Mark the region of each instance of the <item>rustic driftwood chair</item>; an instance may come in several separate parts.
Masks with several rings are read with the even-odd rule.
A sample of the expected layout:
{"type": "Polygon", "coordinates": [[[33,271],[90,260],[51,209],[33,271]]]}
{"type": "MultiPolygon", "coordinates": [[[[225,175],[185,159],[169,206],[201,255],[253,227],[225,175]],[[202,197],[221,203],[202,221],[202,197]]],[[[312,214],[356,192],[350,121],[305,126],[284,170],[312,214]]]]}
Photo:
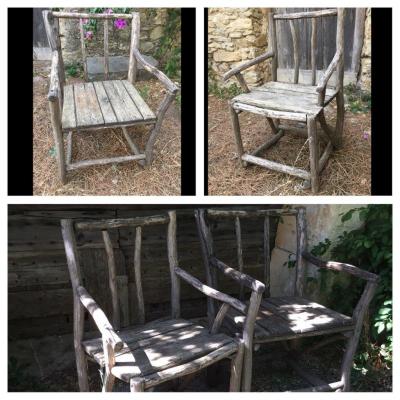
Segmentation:
{"type": "MultiPolygon", "coordinates": [[[[251,387],[252,344],[282,341],[286,351],[286,361],[301,377],[313,386],[299,391],[350,391],[350,373],[363,322],[364,316],[377,285],[378,277],[374,274],[351,265],[338,262],[320,260],[307,251],[305,208],[284,210],[245,211],[201,210],[195,212],[201,240],[208,285],[216,288],[215,269],[221,270],[230,276],[242,276],[243,267],[241,225],[239,220],[250,218],[264,218],[264,257],[265,297],[256,299],[260,305],[255,325],[254,336],[248,339],[245,348],[242,387],[242,391],[250,391],[251,387]],[[320,268],[340,272],[344,272],[367,281],[363,293],[355,308],[351,317],[344,315],[315,302],[309,300],[303,296],[303,285],[306,261],[320,268]],[[296,218],[297,234],[296,277],[292,296],[270,297],[270,218],[292,216],[296,218]],[[308,373],[298,362],[296,352],[287,345],[286,341],[305,337],[335,334],[347,339],[347,343],[343,358],[339,381],[328,383],[308,373]],[[212,236],[208,220],[230,218],[235,220],[235,230],[237,242],[238,272],[229,267],[216,257],[213,250],[212,236]]],[[[245,320],[245,316],[231,309],[226,314],[224,327],[236,335],[245,320]]],[[[210,300],[208,306],[208,313],[212,319],[216,311],[210,300]]],[[[318,348],[332,341],[332,336],[318,343],[318,348]]],[[[243,295],[243,286],[239,291],[243,295]]]]}
{"type": "Polygon", "coordinates": [[[319,189],[319,176],[325,165],[333,149],[341,145],[344,119],[343,77],[344,73],[344,9],[330,9],[326,10],[286,14],[269,13],[269,50],[265,53],[230,70],[223,77],[224,81],[235,75],[244,93],[233,98],[230,102],[230,111],[239,160],[244,168],[248,163],[255,164],[276,171],[302,178],[304,181],[303,188],[311,186],[313,193],[317,193],[319,189]],[[264,159],[258,156],[262,152],[270,148],[280,140],[285,133],[292,133],[299,134],[308,138],[309,146],[310,172],[291,166],[264,159]],[[337,15],[336,53],[323,75],[317,81],[316,55],[317,45],[317,18],[325,17],[337,15]],[[241,136],[238,114],[244,111],[265,116],[273,133],[273,137],[257,148],[248,152],[244,151],[241,136]],[[279,46],[277,42],[276,27],[277,21],[289,21],[293,40],[294,64],[294,74],[292,83],[281,82],[277,81],[278,56],[279,46]],[[299,39],[297,31],[296,20],[310,18],[312,24],[311,45],[311,64],[312,68],[309,81],[305,84],[299,84],[299,39]],[[249,89],[241,73],[248,68],[270,59],[271,61],[272,80],[259,87],[249,89]],[[335,97],[337,106],[336,128],[333,130],[327,123],[325,117],[325,108],[335,97]],[[327,139],[327,144],[322,156],[319,151],[319,135],[317,131],[318,120],[327,139]],[[331,77],[336,70],[336,79],[334,87],[329,86],[331,77]],[[290,121],[290,124],[281,124],[279,120],[290,121]]]}
{"type": "MultiPolygon", "coordinates": [[[[130,384],[131,391],[143,391],[152,388],[160,383],[194,373],[223,359],[231,358],[231,368],[230,391],[240,391],[241,372],[243,356],[243,341],[218,332],[221,312],[216,317],[211,330],[180,317],[180,278],[210,298],[221,301],[223,310],[229,307],[248,313],[243,304],[234,298],[211,288],[205,285],[178,266],[176,235],[176,214],[171,210],[168,214],[133,218],[75,222],[70,219],[61,220],[62,232],[73,291],[74,323],[74,343],[80,391],[88,391],[87,359],[96,362],[105,370],[103,382],[103,391],[111,391],[116,377],[130,384]],[[142,228],[158,224],[167,224],[167,242],[171,287],[171,313],[169,317],[145,323],[144,293],[142,288],[141,271],[141,254],[142,228]],[[80,267],[76,237],[80,234],[94,231],[101,232],[103,237],[105,250],[107,255],[109,284],[112,308],[112,324],[105,314],[83,285],[83,274],[80,267]],[[119,228],[135,229],[134,268],[136,299],[131,299],[132,304],[136,301],[139,325],[121,328],[121,312],[119,306],[120,298],[117,290],[116,261],[109,231],[119,228]],[[84,331],[85,309],[89,312],[102,336],[86,339],[84,331]]],[[[256,313],[250,313],[257,306],[252,303],[244,330],[251,333],[256,313]]]]}
{"type": "Polygon", "coordinates": [[[139,52],[140,24],[139,13],[135,12],[131,14],[94,14],[42,11],[48,40],[52,51],[52,63],[48,96],[60,178],[62,183],[66,183],[66,172],[90,166],[133,161],[138,161],[141,166],[152,164],[153,156],[153,147],[159,133],[165,113],[178,92],[178,87],[163,73],[149,63],[139,52]],[[68,18],[79,19],[81,43],[85,80],[88,81],[87,63],[83,25],[83,19],[104,19],[104,81],[69,84],[65,85],[65,75],[59,28],[59,18],[68,18]],[[121,127],[125,138],[133,154],[126,156],[72,162],[72,132],[103,129],[121,127]],[[127,80],[109,80],[108,31],[109,27],[108,21],[116,18],[130,20],[132,24],[128,78],[127,80]],[[155,114],[148,106],[134,85],[136,78],[138,63],[162,82],[166,89],[166,94],[155,114]],[[140,150],[128,133],[127,128],[136,125],[144,125],[150,127],[150,134],[144,151],[140,150]],[[63,134],[67,134],[67,147],[65,156],[63,134]]]}

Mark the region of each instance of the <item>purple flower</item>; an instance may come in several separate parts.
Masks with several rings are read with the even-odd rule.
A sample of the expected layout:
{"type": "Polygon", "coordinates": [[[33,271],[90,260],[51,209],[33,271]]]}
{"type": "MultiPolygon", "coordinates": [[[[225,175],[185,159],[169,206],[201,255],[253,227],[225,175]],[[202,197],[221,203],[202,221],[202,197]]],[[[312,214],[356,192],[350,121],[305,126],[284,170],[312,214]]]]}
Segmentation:
{"type": "Polygon", "coordinates": [[[86,31],[85,33],[85,37],[88,41],[89,40],[93,39],[93,32],[91,31],[86,31]]]}
{"type": "Polygon", "coordinates": [[[370,135],[369,134],[369,133],[364,131],[363,134],[363,138],[364,140],[368,140],[370,135]]]}
{"type": "Polygon", "coordinates": [[[83,20],[82,18],[82,23],[85,25],[89,23],[89,19],[88,18],[84,18],[83,20]]]}
{"type": "Polygon", "coordinates": [[[112,14],[113,12],[114,11],[110,8],[107,9],[103,12],[106,14],[112,14]]]}
{"type": "Polygon", "coordinates": [[[120,30],[124,29],[127,25],[126,20],[122,19],[116,19],[114,22],[114,24],[115,28],[120,30]]]}

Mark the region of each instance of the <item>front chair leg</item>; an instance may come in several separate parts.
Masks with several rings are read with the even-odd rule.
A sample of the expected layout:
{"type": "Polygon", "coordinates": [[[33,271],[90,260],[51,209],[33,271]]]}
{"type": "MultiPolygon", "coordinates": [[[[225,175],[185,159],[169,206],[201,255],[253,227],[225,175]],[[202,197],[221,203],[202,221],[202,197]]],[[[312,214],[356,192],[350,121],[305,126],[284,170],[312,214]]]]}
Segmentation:
{"type": "Polygon", "coordinates": [[[243,340],[240,340],[238,350],[231,362],[231,371],[230,384],[229,391],[232,392],[236,392],[241,391],[241,382],[242,374],[243,360],[244,348],[244,344],[243,340]]]}
{"type": "Polygon", "coordinates": [[[133,392],[143,392],[144,390],[144,382],[143,378],[131,378],[130,381],[130,391],[133,392]]]}
{"type": "Polygon", "coordinates": [[[337,142],[337,146],[335,147],[341,147],[343,139],[344,119],[345,108],[344,105],[344,99],[343,90],[340,90],[336,96],[337,114],[335,133],[335,137],[337,142]]]}
{"type": "Polygon", "coordinates": [[[313,116],[308,116],[307,121],[308,138],[309,142],[310,162],[311,186],[313,194],[318,193],[319,189],[319,170],[318,166],[319,162],[319,148],[315,117],[313,116]]]}
{"type": "Polygon", "coordinates": [[[233,131],[234,133],[237,150],[239,161],[239,163],[244,167],[248,166],[246,162],[242,160],[242,156],[244,153],[243,145],[241,137],[239,121],[238,114],[235,109],[234,109],[232,104],[230,104],[229,109],[230,107],[230,112],[232,124],[233,131]]]}
{"type": "Polygon", "coordinates": [[[114,375],[113,375],[109,372],[107,373],[106,371],[104,378],[102,390],[104,392],[112,392],[113,387],[114,385],[115,379],[114,375]]]}

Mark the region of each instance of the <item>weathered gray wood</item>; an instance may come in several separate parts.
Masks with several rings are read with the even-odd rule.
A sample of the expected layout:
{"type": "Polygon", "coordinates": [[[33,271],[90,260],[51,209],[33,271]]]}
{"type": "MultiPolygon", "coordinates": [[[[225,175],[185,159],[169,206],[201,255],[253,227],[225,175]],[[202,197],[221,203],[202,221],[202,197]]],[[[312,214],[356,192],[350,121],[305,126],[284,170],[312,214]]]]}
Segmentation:
{"type": "Polygon", "coordinates": [[[153,148],[156,140],[160,132],[162,124],[163,119],[167,110],[174,99],[177,93],[171,91],[166,94],[157,111],[157,119],[154,127],[151,132],[145,148],[146,159],[146,163],[149,167],[151,165],[153,158],[153,148]]]}
{"type": "Polygon", "coordinates": [[[120,317],[120,321],[121,329],[130,325],[129,316],[130,318],[130,303],[129,298],[128,279],[128,275],[117,275],[116,278],[118,298],[119,302],[120,317]]]}
{"type": "Polygon", "coordinates": [[[300,112],[296,113],[295,112],[281,111],[274,110],[262,108],[256,106],[243,103],[239,102],[236,102],[232,104],[233,109],[236,110],[246,111],[261,115],[272,118],[279,119],[293,120],[294,121],[306,122],[307,118],[305,114],[300,112]]]}
{"type": "MultiPolygon", "coordinates": [[[[143,154],[140,150],[138,146],[136,145],[131,137],[128,132],[126,127],[123,126],[122,128],[123,134],[132,152],[136,155],[143,154]]],[[[142,166],[145,166],[145,160],[141,160],[137,162],[142,166]]]]}
{"type": "Polygon", "coordinates": [[[240,85],[240,86],[245,93],[249,93],[250,91],[245,80],[243,76],[240,72],[239,72],[235,74],[235,76],[237,79],[240,85]]]}
{"type": "Polygon", "coordinates": [[[316,82],[316,61],[317,41],[317,21],[314,17],[312,20],[311,46],[311,62],[312,76],[311,85],[315,86],[316,82]]]}
{"type": "Polygon", "coordinates": [[[99,105],[94,87],[92,83],[79,83],[74,85],[74,92],[75,108],[77,124],[77,127],[104,125],[104,121],[100,106],[99,105]]]}
{"type": "Polygon", "coordinates": [[[220,328],[222,324],[226,314],[229,309],[230,305],[226,303],[223,303],[220,308],[215,318],[212,326],[210,330],[211,335],[212,334],[214,334],[218,333],[220,328]]]}
{"type": "Polygon", "coordinates": [[[246,165],[247,164],[242,161],[242,156],[244,153],[243,145],[240,130],[239,118],[238,115],[232,105],[230,105],[229,109],[230,111],[231,121],[234,134],[237,151],[238,155],[238,159],[240,164],[245,167],[246,165]]]}
{"type": "Polygon", "coordinates": [[[75,222],[75,230],[88,231],[105,230],[114,228],[132,227],[153,225],[162,224],[167,224],[169,221],[169,217],[162,215],[152,215],[154,216],[137,217],[131,218],[109,219],[75,222]]]}
{"type": "Polygon", "coordinates": [[[283,137],[285,131],[281,130],[280,131],[273,136],[273,137],[263,144],[258,147],[250,153],[253,156],[255,156],[261,152],[270,148],[275,144],[283,137]]]}
{"type": "Polygon", "coordinates": [[[278,163],[258,157],[253,156],[249,154],[243,154],[242,159],[248,162],[279,172],[281,172],[308,180],[310,179],[310,173],[304,170],[297,168],[278,163]]]}
{"type": "Polygon", "coordinates": [[[142,227],[138,225],[135,229],[135,237],[134,260],[134,270],[136,291],[136,295],[138,315],[137,318],[139,323],[142,324],[145,322],[145,312],[143,292],[142,286],[141,269],[141,256],[142,234],[142,227]]]}
{"type": "Polygon", "coordinates": [[[101,112],[103,116],[105,125],[106,124],[113,124],[117,122],[117,118],[115,114],[111,105],[111,103],[105,90],[102,82],[96,81],[98,82],[93,82],[93,84],[96,94],[98,102],[100,106],[101,112]]]}
{"type": "Polygon", "coordinates": [[[270,221],[269,216],[265,216],[264,219],[263,245],[264,251],[264,275],[265,293],[265,297],[270,297],[270,221]]]}
{"type": "Polygon", "coordinates": [[[319,190],[319,164],[318,166],[319,160],[319,139],[317,134],[317,130],[315,118],[312,116],[308,116],[307,122],[308,136],[310,156],[310,174],[312,191],[315,195],[319,190]]]}
{"type": "Polygon", "coordinates": [[[84,309],[78,294],[77,289],[81,284],[82,281],[80,268],[72,220],[65,220],[61,220],[61,230],[64,242],[65,250],[71,282],[73,290],[73,327],[74,345],[78,378],[79,387],[80,391],[89,391],[89,387],[87,369],[87,363],[84,351],[81,344],[84,332],[84,309]]]}
{"type": "Polygon", "coordinates": [[[156,116],[143,99],[140,94],[133,85],[129,82],[124,80],[122,82],[125,88],[133,101],[140,112],[144,120],[147,120],[156,119],[156,116]]]}
{"type": "Polygon", "coordinates": [[[57,45],[56,41],[55,30],[53,29],[54,23],[54,17],[53,19],[54,13],[51,12],[51,11],[45,10],[42,12],[44,25],[46,32],[46,33],[48,40],[49,45],[52,51],[52,52],[57,51],[57,45]]]}
{"type": "Polygon", "coordinates": [[[314,256],[310,253],[306,251],[303,251],[303,257],[308,261],[320,268],[322,268],[340,272],[345,272],[362,279],[372,282],[376,282],[380,279],[377,275],[354,266],[349,264],[331,261],[325,261],[321,260],[314,256]]]}
{"type": "Polygon", "coordinates": [[[256,210],[250,210],[246,211],[242,210],[237,210],[215,209],[207,209],[207,215],[210,219],[213,218],[230,218],[234,217],[247,218],[254,218],[268,216],[276,216],[293,215],[293,216],[297,215],[298,211],[297,209],[293,209],[287,208],[289,209],[278,209],[256,210]]]}
{"type": "Polygon", "coordinates": [[[129,14],[116,13],[108,14],[101,14],[87,13],[65,12],[52,12],[53,16],[58,18],[87,19],[131,19],[133,15],[129,14]]]}
{"type": "Polygon", "coordinates": [[[66,159],[66,163],[67,165],[71,164],[72,158],[72,131],[70,131],[68,132],[67,141],[67,146],[66,159]]]}
{"type": "Polygon", "coordinates": [[[246,287],[257,293],[261,293],[264,292],[265,288],[264,284],[244,273],[239,272],[236,270],[228,266],[220,260],[213,256],[210,259],[210,263],[216,268],[226,275],[240,283],[246,287]]]}
{"type": "Polygon", "coordinates": [[[120,328],[120,313],[118,301],[118,296],[116,280],[116,265],[114,256],[114,252],[110,236],[108,231],[104,230],[102,233],[104,243],[107,256],[108,270],[109,287],[111,294],[112,305],[113,313],[113,325],[118,331],[120,328]]]}
{"type": "Polygon", "coordinates": [[[84,30],[83,24],[83,20],[81,17],[79,20],[80,37],[81,45],[82,59],[84,71],[84,78],[86,81],[88,80],[87,63],[86,48],[84,30]]]}
{"type": "Polygon", "coordinates": [[[289,20],[290,28],[292,36],[293,47],[294,67],[294,75],[293,80],[294,84],[298,84],[299,74],[299,67],[300,63],[299,58],[299,50],[298,35],[297,28],[293,20],[289,20]]]}
{"type": "Polygon", "coordinates": [[[133,53],[137,60],[145,69],[156,77],[168,90],[170,93],[175,94],[179,91],[179,87],[173,82],[162,72],[148,62],[141,54],[138,49],[133,49],[133,53]]]}
{"type": "Polygon", "coordinates": [[[339,52],[337,50],[334,57],[328,67],[325,71],[323,75],[319,80],[317,88],[316,87],[317,92],[322,93],[323,90],[326,89],[326,86],[331,76],[336,69],[338,65],[341,56],[339,52]]]}
{"type": "Polygon", "coordinates": [[[311,11],[295,13],[279,14],[275,14],[273,18],[276,20],[282,20],[286,19],[290,20],[294,19],[311,18],[317,18],[327,16],[334,16],[338,14],[338,11],[335,9],[324,9],[326,10],[311,11]]]}
{"type": "MultiPolygon", "coordinates": [[[[240,219],[239,217],[235,217],[235,230],[237,245],[237,255],[239,272],[243,274],[243,254],[242,243],[241,228],[240,219]]],[[[240,283],[239,299],[243,302],[244,294],[244,288],[242,283],[240,283]]]]}
{"type": "Polygon", "coordinates": [[[59,176],[62,184],[66,184],[66,170],[65,163],[64,148],[62,130],[61,120],[60,109],[58,102],[49,101],[50,112],[51,116],[51,121],[53,130],[53,134],[57,156],[57,163],[59,176]]]}
{"type": "Polygon", "coordinates": [[[320,159],[319,160],[318,167],[318,171],[321,172],[324,168],[329,158],[329,157],[333,150],[333,146],[331,141],[329,141],[320,159]]]}
{"type": "Polygon", "coordinates": [[[267,121],[270,127],[273,134],[277,134],[279,131],[273,120],[273,119],[267,117],[267,121]]]}
{"type": "Polygon", "coordinates": [[[137,69],[137,61],[135,56],[134,51],[139,49],[140,32],[140,16],[138,12],[134,12],[132,15],[131,39],[130,56],[129,60],[128,75],[128,80],[132,85],[136,81],[137,69]]]}
{"type": "Polygon", "coordinates": [[[59,56],[57,51],[54,51],[52,55],[52,59],[50,77],[49,89],[48,96],[47,96],[49,101],[54,101],[58,100],[60,95],[59,93],[60,83],[58,70],[59,68],[59,56]]]}
{"type": "Polygon", "coordinates": [[[296,222],[297,243],[296,244],[296,275],[295,292],[297,296],[302,296],[304,288],[304,282],[305,264],[304,253],[306,249],[307,243],[307,225],[305,207],[299,207],[296,222]]]}
{"type": "Polygon", "coordinates": [[[235,357],[232,359],[231,364],[231,374],[229,391],[232,392],[239,392],[241,388],[241,382],[243,362],[244,344],[243,340],[239,339],[239,347],[235,357]]]}
{"type": "Polygon", "coordinates": [[[108,80],[109,78],[109,51],[108,32],[108,21],[106,18],[103,23],[104,23],[104,71],[105,79],[108,80]]]}
{"type": "Polygon", "coordinates": [[[355,25],[354,31],[353,46],[352,57],[351,70],[358,74],[360,67],[361,56],[364,39],[364,33],[366,12],[366,8],[356,8],[355,25]]]}
{"type": "Polygon", "coordinates": [[[118,163],[123,162],[143,160],[145,159],[145,155],[144,154],[141,154],[137,155],[133,155],[116,157],[101,159],[89,160],[79,161],[68,165],[67,169],[68,171],[73,170],[79,169],[80,168],[84,168],[97,165],[104,165],[112,163],[118,163]]]}
{"type": "Polygon", "coordinates": [[[184,280],[192,286],[201,292],[210,297],[214,299],[225,303],[241,312],[246,313],[247,309],[246,305],[240,301],[234,298],[208,286],[203,284],[197,279],[192,276],[185,271],[178,267],[175,267],[175,273],[184,280]]]}
{"type": "Polygon", "coordinates": [[[133,392],[143,392],[144,390],[144,379],[142,378],[131,378],[130,381],[130,391],[133,392]]]}
{"type": "Polygon", "coordinates": [[[172,318],[178,318],[180,315],[180,283],[178,277],[177,277],[175,268],[178,267],[177,245],[176,238],[177,223],[176,222],[176,211],[168,211],[169,220],[167,236],[168,255],[169,269],[170,267],[171,288],[171,312],[172,318]]]}
{"type": "Polygon", "coordinates": [[[238,74],[242,71],[270,58],[274,57],[274,55],[273,51],[269,51],[251,60],[247,61],[240,65],[232,69],[223,75],[223,80],[225,81],[233,76],[238,74]]]}
{"type": "Polygon", "coordinates": [[[268,38],[269,42],[268,44],[269,48],[269,52],[273,54],[273,56],[271,64],[271,80],[273,81],[277,81],[278,53],[277,41],[276,30],[276,24],[274,18],[274,14],[271,9],[268,15],[268,23],[269,31],[268,38]]]}
{"type": "Polygon", "coordinates": [[[76,115],[75,111],[74,90],[74,85],[68,85],[64,87],[64,105],[62,115],[62,128],[64,131],[76,128],[76,115]]]}

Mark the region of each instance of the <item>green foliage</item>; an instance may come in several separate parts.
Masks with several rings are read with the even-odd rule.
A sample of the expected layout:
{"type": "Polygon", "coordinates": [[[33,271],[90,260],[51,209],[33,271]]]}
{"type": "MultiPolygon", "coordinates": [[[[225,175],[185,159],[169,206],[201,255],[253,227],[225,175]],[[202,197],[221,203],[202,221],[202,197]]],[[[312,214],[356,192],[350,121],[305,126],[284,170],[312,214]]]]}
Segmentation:
{"type": "Polygon", "coordinates": [[[80,63],[72,63],[65,66],[65,71],[68,77],[76,77],[80,76],[83,71],[83,69],[80,63]]]}
{"type": "MultiPolygon", "coordinates": [[[[340,219],[343,223],[352,219],[356,214],[363,223],[362,227],[346,232],[339,236],[338,241],[333,247],[328,239],[320,243],[312,250],[313,254],[321,256],[331,248],[331,254],[333,259],[352,264],[370,272],[378,274],[380,279],[376,293],[370,305],[369,316],[371,322],[369,331],[365,332],[360,346],[360,350],[356,360],[356,367],[362,372],[368,373],[369,369],[385,366],[390,368],[392,357],[392,209],[391,205],[368,205],[368,206],[352,209],[342,215],[340,219]]],[[[359,279],[351,279],[350,283],[345,285],[336,279],[332,287],[332,292],[330,298],[330,306],[343,313],[351,313],[363,290],[365,283],[359,279]]],[[[324,274],[333,274],[329,270],[324,274]]]]}
{"type": "MultiPolygon", "coordinates": [[[[133,8],[126,8],[128,7],[122,8],[115,7],[111,8],[104,8],[94,7],[96,8],[91,8],[87,9],[87,12],[91,14],[107,13],[107,10],[112,10],[114,14],[115,13],[126,14],[130,14],[133,10],[133,8]]],[[[85,31],[90,31],[94,33],[92,34],[96,34],[98,29],[98,19],[91,18],[86,21],[85,22],[84,27],[85,31]]]]}
{"type": "Polygon", "coordinates": [[[167,11],[167,20],[164,29],[163,35],[160,39],[158,48],[154,55],[160,62],[166,75],[172,78],[176,78],[180,76],[181,62],[181,50],[179,36],[181,32],[181,9],[175,8],[169,8],[167,11]]]}
{"type": "Polygon", "coordinates": [[[295,267],[296,265],[296,256],[292,254],[289,254],[288,259],[286,262],[284,262],[283,266],[287,266],[290,269],[295,267]]]}
{"type": "Polygon", "coordinates": [[[138,90],[141,96],[144,100],[147,100],[149,96],[149,88],[148,86],[144,86],[140,88],[138,88],[138,90]]]}
{"type": "Polygon", "coordinates": [[[178,94],[177,95],[175,99],[176,102],[180,109],[181,105],[181,95],[180,93],[178,94]]]}
{"type": "Polygon", "coordinates": [[[55,146],[52,146],[49,151],[49,153],[50,157],[55,158],[56,158],[57,154],[57,152],[55,146]]]}
{"type": "Polygon", "coordinates": [[[210,94],[212,94],[221,99],[229,99],[238,95],[242,93],[242,89],[235,84],[231,84],[229,87],[220,87],[214,82],[210,82],[208,86],[209,95],[210,94]]]}
{"type": "Polygon", "coordinates": [[[350,84],[344,87],[344,91],[347,101],[347,109],[353,113],[359,113],[368,112],[371,108],[371,93],[363,90],[358,87],[354,84],[350,84]]]}

